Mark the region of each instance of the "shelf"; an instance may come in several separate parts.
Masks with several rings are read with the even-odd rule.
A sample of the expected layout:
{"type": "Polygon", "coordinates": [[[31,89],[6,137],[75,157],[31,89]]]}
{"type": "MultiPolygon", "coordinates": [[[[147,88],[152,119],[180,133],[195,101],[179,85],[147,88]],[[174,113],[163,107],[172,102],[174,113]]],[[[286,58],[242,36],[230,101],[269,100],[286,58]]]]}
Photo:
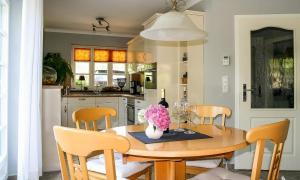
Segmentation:
{"type": "Polygon", "coordinates": [[[187,86],[189,84],[178,84],[181,86],[187,86]]]}
{"type": "Polygon", "coordinates": [[[180,61],[180,64],[187,64],[188,61],[180,61]]]}

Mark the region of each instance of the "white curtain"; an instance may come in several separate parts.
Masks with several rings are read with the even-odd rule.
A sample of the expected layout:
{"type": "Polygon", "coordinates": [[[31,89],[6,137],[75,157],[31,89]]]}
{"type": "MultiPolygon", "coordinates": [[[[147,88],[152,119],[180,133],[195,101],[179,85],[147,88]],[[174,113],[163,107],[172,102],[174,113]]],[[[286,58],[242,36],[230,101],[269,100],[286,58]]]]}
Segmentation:
{"type": "Polygon", "coordinates": [[[42,70],[43,26],[43,0],[23,0],[22,13],[21,42],[20,69],[19,99],[18,144],[18,180],[38,180],[42,172],[42,158],[41,125],[41,84],[42,70]]]}

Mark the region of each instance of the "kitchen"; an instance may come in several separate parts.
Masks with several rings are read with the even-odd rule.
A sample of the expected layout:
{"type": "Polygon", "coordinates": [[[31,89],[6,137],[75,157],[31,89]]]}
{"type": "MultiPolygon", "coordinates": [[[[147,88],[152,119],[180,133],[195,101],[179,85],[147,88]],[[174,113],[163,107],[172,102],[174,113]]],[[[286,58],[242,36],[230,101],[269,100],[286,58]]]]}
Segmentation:
{"type": "MultiPolygon", "coordinates": [[[[77,43],[72,34],[52,32],[46,29],[45,35],[44,54],[60,52],[63,57],[72,59],[70,63],[74,74],[74,80],[68,82],[68,83],[62,91],[61,109],[62,115],[62,124],[65,126],[75,127],[71,119],[71,112],[80,107],[95,106],[110,105],[118,110],[120,118],[126,117],[137,116],[138,109],[145,109],[148,105],[159,102],[161,94],[161,89],[166,89],[166,98],[170,105],[183,98],[184,93],[187,93],[187,98],[194,103],[201,103],[203,99],[202,95],[203,91],[202,87],[203,45],[202,41],[192,43],[195,44],[181,43],[158,43],[154,41],[144,39],[139,36],[132,38],[123,38],[111,37],[123,43],[115,42],[118,46],[110,49],[123,50],[127,49],[126,56],[126,63],[119,63],[123,64],[119,76],[112,75],[114,70],[110,67],[118,63],[107,63],[110,66],[105,66],[106,69],[100,69],[105,73],[101,76],[107,78],[103,81],[94,81],[94,77],[100,76],[93,72],[89,72],[88,68],[97,68],[92,65],[98,63],[92,63],[86,67],[87,62],[74,60],[74,52],[84,50],[89,54],[93,54],[95,49],[109,49],[109,47],[95,46],[80,45],[73,45],[74,41],[77,43]],[[119,92],[120,88],[117,85],[116,77],[126,78],[126,82],[122,92],[119,92]],[[67,42],[70,48],[63,48],[64,51],[61,50],[61,44],[66,45],[67,42]],[[124,40],[129,39],[124,48],[119,44],[124,44],[124,40]],[[79,80],[80,76],[85,76],[85,80],[79,80]],[[124,108],[128,111],[126,114],[124,108]],[[69,52],[65,49],[71,50],[69,52]]],[[[203,17],[204,13],[193,11],[186,11],[190,18],[196,22],[199,27],[203,27],[203,17]]],[[[159,14],[155,14],[142,24],[146,29],[158,15],[159,14]]],[[[88,35],[77,35],[77,37],[85,38],[88,35]]],[[[127,124],[127,122],[118,122],[121,124],[127,124]]],[[[87,56],[92,58],[96,55],[87,56]]],[[[84,41],[89,41],[89,37],[84,41]]],[[[132,117],[131,123],[134,121],[132,117]]],[[[109,42],[114,44],[114,41],[109,42]]]]}
{"type": "MultiPolygon", "coordinates": [[[[43,85],[44,120],[43,129],[48,129],[55,125],[62,125],[68,127],[76,127],[72,119],[72,113],[76,110],[86,107],[111,107],[117,110],[117,116],[112,118],[112,126],[114,127],[134,124],[138,124],[138,112],[152,104],[157,104],[161,99],[161,89],[165,89],[165,97],[171,108],[176,101],[187,101],[200,104],[203,102],[203,58],[203,44],[202,40],[190,42],[158,42],[144,39],[140,36],[130,37],[115,37],[78,34],[68,33],[52,32],[53,30],[45,29],[44,56],[58,52],[63,59],[70,59],[69,63],[75,79],[66,79],[64,86],[59,86],[43,85]],[[118,85],[118,81],[125,81],[125,85],[121,82],[122,91],[118,85]],[[100,42],[105,45],[91,45],[91,44],[100,42]],[[46,111],[53,112],[48,114],[46,111]],[[60,118],[57,114],[61,114],[60,118]],[[114,52],[116,55],[114,59],[114,52]]],[[[55,149],[51,148],[55,143],[50,132],[44,130],[44,148],[44,159],[55,153],[55,149]]],[[[203,28],[204,12],[186,10],[185,13],[198,27],[203,28]]],[[[57,162],[45,160],[44,170],[47,171],[59,170],[59,166],[57,162]]],[[[141,24],[145,28],[149,27],[160,14],[154,14],[141,24]]],[[[99,121],[99,128],[105,128],[105,121],[99,121]]]]}

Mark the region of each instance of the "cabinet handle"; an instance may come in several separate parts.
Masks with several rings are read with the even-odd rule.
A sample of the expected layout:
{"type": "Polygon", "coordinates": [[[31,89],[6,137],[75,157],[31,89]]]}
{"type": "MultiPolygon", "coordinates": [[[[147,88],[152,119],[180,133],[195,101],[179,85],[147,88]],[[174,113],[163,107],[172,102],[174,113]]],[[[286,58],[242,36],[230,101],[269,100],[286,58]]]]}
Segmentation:
{"type": "Polygon", "coordinates": [[[65,104],[64,109],[65,114],[67,111],[67,106],[65,104]]]}
{"type": "Polygon", "coordinates": [[[82,101],[87,99],[85,98],[79,98],[78,100],[82,101]]]}

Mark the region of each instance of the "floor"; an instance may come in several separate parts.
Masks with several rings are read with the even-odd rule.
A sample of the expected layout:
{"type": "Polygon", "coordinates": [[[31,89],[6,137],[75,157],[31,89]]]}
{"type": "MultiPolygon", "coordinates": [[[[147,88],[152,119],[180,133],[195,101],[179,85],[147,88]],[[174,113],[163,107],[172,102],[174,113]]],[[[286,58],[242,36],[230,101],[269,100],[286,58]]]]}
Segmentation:
{"type": "MultiPolygon", "coordinates": [[[[300,180],[300,171],[281,171],[280,173],[280,177],[283,176],[284,176],[285,179],[282,178],[281,180],[300,180]]],[[[52,172],[50,173],[44,173],[44,175],[39,179],[42,180],[61,180],[60,172],[52,172]]],[[[247,175],[250,175],[251,173],[251,171],[241,170],[231,170],[233,171],[247,175]]],[[[267,171],[262,171],[262,180],[267,179],[267,171]]],[[[14,180],[10,178],[9,178],[9,180],[14,180]]]]}

